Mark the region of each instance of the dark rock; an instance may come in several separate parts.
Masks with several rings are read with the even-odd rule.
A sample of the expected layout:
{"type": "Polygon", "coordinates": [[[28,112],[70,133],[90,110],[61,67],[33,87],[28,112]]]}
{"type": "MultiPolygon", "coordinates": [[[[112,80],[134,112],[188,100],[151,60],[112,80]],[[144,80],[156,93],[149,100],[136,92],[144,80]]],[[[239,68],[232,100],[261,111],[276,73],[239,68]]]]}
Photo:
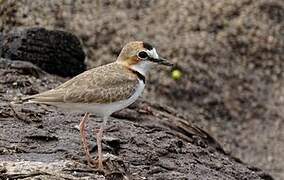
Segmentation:
{"type": "MultiPolygon", "coordinates": [[[[104,179],[219,179],[232,180],[243,179],[264,180],[273,178],[258,168],[254,168],[236,160],[228,154],[224,153],[220,144],[206,132],[192,124],[190,118],[176,113],[174,109],[164,106],[140,100],[129,108],[116,113],[113,117],[109,118],[104,136],[115,137],[106,139],[104,144],[118,148],[114,155],[111,149],[104,149],[105,166],[106,170],[105,175],[99,175],[97,171],[88,167],[84,161],[85,157],[82,149],[78,130],[74,128],[79,123],[80,115],[72,114],[64,115],[60,110],[47,106],[38,106],[34,104],[15,105],[14,110],[25,119],[29,119],[29,124],[14,116],[8,103],[16,96],[25,93],[26,88],[38,89],[41,91],[52,88],[62,82],[55,77],[48,74],[44,76],[33,76],[20,69],[22,61],[18,62],[15,69],[14,61],[2,59],[0,69],[0,87],[8,91],[0,94],[0,112],[6,115],[0,117],[0,128],[6,133],[0,133],[0,168],[7,169],[0,174],[0,179],[34,178],[45,179],[65,179],[104,179]],[[19,88],[11,85],[23,81],[28,81],[30,85],[19,88]],[[109,131],[111,126],[116,128],[109,131]],[[22,110],[28,106],[28,110],[22,110]],[[40,121],[34,120],[40,118],[40,121]]],[[[87,127],[98,127],[102,119],[91,117],[87,127]]],[[[94,132],[87,129],[91,142],[94,137],[94,132]]],[[[95,152],[90,153],[95,157],[95,152]]]]}
{"type": "MultiPolygon", "coordinates": [[[[143,40],[151,42],[157,49],[159,54],[177,64],[183,75],[179,81],[172,80],[169,72],[164,69],[150,72],[147,87],[144,93],[144,98],[172,106],[176,109],[182,110],[192,118],[187,118],[194,122],[218,139],[224,149],[240,159],[247,164],[259,167],[267,172],[277,179],[284,179],[284,151],[282,151],[284,126],[283,105],[284,90],[283,85],[284,70],[283,52],[284,48],[283,27],[283,18],[284,0],[220,0],[210,1],[190,0],[182,2],[157,0],[153,1],[144,0],[138,2],[129,0],[119,1],[110,0],[105,3],[97,3],[97,1],[90,1],[83,3],[68,0],[58,1],[40,1],[10,0],[2,2],[0,9],[0,31],[9,32],[13,29],[25,28],[35,24],[44,27],[58,28],[67,29],[80,37],[84,42],[89,59],[88,63],[90,67],[102,65],[115,60],[123,45],[130,40],[143,40]]],[[[206,144],[201,143],[198,136],[193,142],[205,148],[206,144]]],[[[127,119],[136,120],[132,113],[140,113],[133,111],[127,119]]],[[[188,176],[189,179],[199,179],[194,176],[188,176]]],[[[161,150],[161,154],[167,154],[168,151],[161,150]]],[[[138,142],[143,144],[143,138],[138,142]]],[[[138,137],[132,139],[137,141],[138,137]]]]}
{"type": "MultiPolygon", "coordinates": [[[[58,75],[66,77],[67,76],[74,76],[84,71],[86,67],[84,63],[85,55],[80,42],[78,38],[74,35],[70,33],[62,31],[56,30],[47,30],[43,28],[30,28],[18,32],[10,33],[4,36],[3,37],[0,53],[1,57],[16,60],[29,61],[38,66],[42,69],[49,73],[58,75]]],[[[0,36],[0,43],[1,41],[1,34],[0,36]]]]}

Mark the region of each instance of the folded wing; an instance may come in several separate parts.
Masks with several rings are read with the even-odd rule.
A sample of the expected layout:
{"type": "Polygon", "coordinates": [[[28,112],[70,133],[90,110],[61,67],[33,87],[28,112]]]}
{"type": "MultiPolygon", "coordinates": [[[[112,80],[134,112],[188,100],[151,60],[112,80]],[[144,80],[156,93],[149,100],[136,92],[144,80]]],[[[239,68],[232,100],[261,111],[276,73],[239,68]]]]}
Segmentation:
{"type": "Polygon", "coordinates": [[[59,102],[78,103],[109,103],[113,102],[127,99],[131,97],[135,91],[137,87],[138,82],[138,78],[124,67],[113,63],[103,66],[89,70],[79,75],[64,83],[58,87],[52,90],[25,98],[31,102],[44,103],[50,104],[59,102]]]}

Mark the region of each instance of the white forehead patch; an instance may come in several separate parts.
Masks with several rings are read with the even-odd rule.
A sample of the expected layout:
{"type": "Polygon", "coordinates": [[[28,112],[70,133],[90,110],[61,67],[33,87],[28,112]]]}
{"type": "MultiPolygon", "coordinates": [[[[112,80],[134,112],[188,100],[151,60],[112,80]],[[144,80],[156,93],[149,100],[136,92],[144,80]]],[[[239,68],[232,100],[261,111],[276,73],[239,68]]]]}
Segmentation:
{"type": "Polygon", "coordinates": [[[148,55],[153,58],[158,59],[159,58],[159,54],[158,56],[156,49],[154,48],[150,50],[147,50],[148,55]]]}

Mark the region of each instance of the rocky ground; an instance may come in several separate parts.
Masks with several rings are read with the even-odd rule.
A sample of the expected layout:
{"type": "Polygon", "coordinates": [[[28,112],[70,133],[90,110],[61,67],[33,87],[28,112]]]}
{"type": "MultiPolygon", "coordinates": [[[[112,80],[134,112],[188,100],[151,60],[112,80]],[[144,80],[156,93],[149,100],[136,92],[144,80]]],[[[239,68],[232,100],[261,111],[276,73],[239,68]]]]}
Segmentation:
{"type": "MultiPolygon", "coordinates": [[[[0,59],[1,88],[0,99],[0,119],[1,123],[0,144],[0,179],[104,179],[217,179],[255,179],[270,180],[272,177],[256,167],[245,164],[225,153],[220,145],[208,134],[191,123],[190,117],[177,113],[173,108],[140,100],[129,108],[113,115],[108,122],[104,139],[105,166],[106,170],[104,174],[89,168],[84,160],[84,155],[81,145],[78,127],[79,120],[83,114],[75,114],[65,113],[53,107],[30,104],[9,104],[17,97],[33,94],[37,92],[53,88],[64,80],[60,78],[47,74],[35,66],[28,62],[0,59]]],[[[99,128],[100,118],[92,117],[88,126],[89,137],[92,148],[91,154],[95,156],[96,145],[92,129],[99,128]]]]}
{"type": "Polygon", "coordinates": [[[188,115],[202,127],[220,141],[225,150],[249,164],[258,166],[270,173],[277,179],[283,179],[284,146],[283,141],[284,133],[284,74],[283,70],[284,66],[283,58],[284,40],[283,36],[284,26],[284,2],[277,0],[220,0],[158,1],[145,0],[137,2],[131,1],[37,1],[24,1],[2,0],[0,7],[0,16],[1,32],[5,33],[33,26],[40,26],[52,29],[61,29],[70,31],[80,37],[87,53],[89,68],[113,61],[124,44],[131,40],[143,40],[151,42],[156,45],[161,55],[168,58],[177,64],[176,68],[182,71],[183,77],[178,81],[173,81],[169,72],[164,69],[159,69],[151,73],[148,80],[149,84],[144,95],[145,99],[171,106],[188,115]]]}

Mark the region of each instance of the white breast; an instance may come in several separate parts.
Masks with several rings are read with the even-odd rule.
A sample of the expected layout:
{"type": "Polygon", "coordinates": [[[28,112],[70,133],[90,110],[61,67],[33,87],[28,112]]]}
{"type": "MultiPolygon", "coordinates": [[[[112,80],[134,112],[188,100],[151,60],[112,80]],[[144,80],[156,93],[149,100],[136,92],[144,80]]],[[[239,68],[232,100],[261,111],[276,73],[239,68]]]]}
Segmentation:
{"type": "Polygon", "coordinates": [[[109,116],[113,113],[122,109],[130,105],[135,102],[142,93],[144,89],[145,85],[143,81],[141,80],[140,79],[134,94],[129,98],[128,99],[115,102],[106,104],[90,103],[61,103],[51,104],[57,106],[64,109],[68,111],[83,112],[88,112],[92,113],[97,116],[106,117],[104,116],[109,116]]]}

